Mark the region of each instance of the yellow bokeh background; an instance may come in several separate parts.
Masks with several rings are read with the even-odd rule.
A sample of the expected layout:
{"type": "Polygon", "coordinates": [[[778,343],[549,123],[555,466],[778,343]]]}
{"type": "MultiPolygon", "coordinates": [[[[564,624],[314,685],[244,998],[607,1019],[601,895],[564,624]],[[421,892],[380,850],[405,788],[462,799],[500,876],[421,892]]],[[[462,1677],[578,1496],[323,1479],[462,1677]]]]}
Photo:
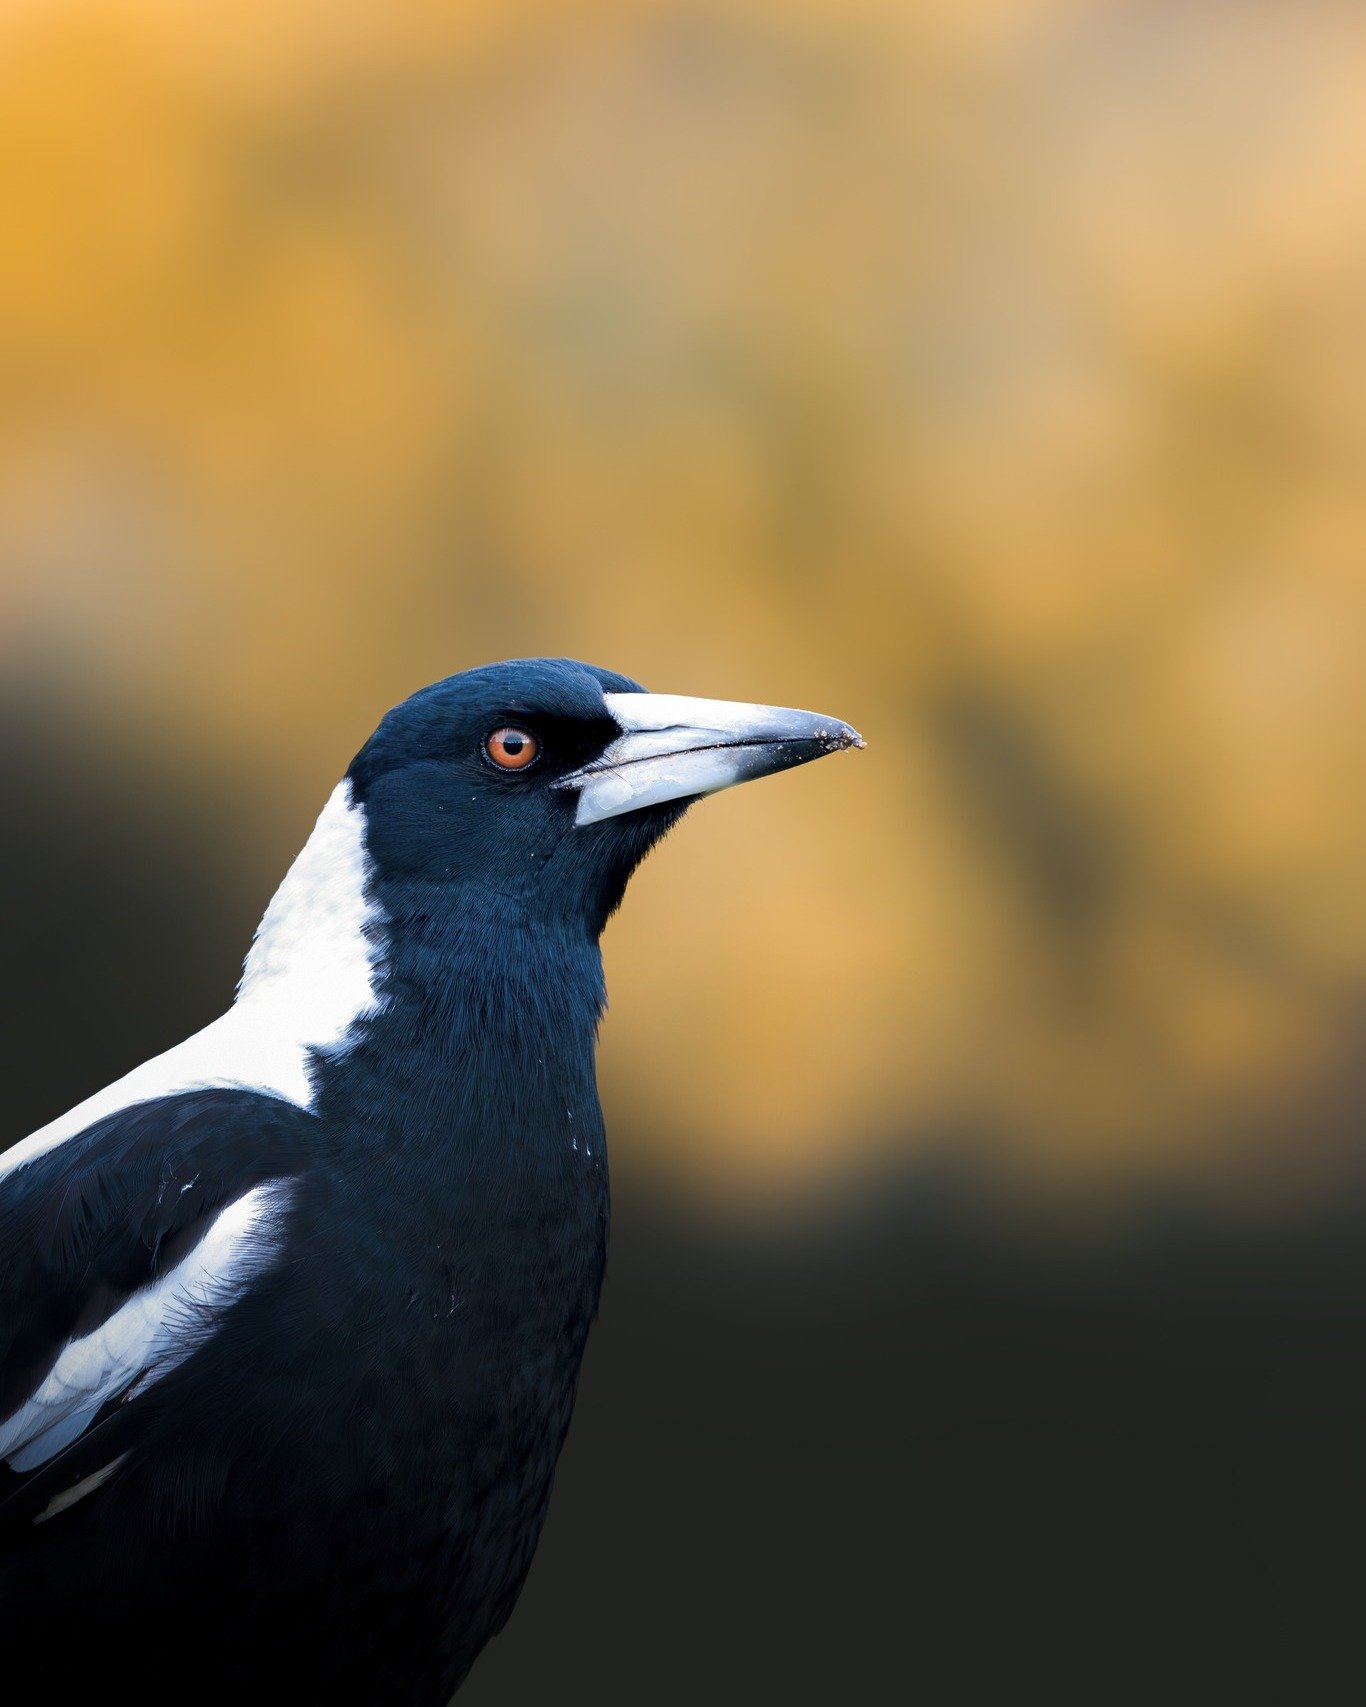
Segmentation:
{"type": "Polygon", "coordinates": [[[1079,0],[717,0],[699,5],[640,0],[280,0],[260,9],[214,0],[5,0],[0,29],[0,666],[64,707],[106,757],[135,751],[177,790],[239,797],[244,838],[292,845],[383,708],[429,679],[499,656],[565,652],[638,676],[652,689],[816,706],[861,727],[868,751],[705,804],[647,865],[609,934],[608,1110],[679,1186],[748,1200],[944,1149],[1051,1188],[1164,1177],[1311,1179],[1358,1120],[1366,939],[1362,633],[1366,511],[1366,17],[1350,5],[1079,0]]]}

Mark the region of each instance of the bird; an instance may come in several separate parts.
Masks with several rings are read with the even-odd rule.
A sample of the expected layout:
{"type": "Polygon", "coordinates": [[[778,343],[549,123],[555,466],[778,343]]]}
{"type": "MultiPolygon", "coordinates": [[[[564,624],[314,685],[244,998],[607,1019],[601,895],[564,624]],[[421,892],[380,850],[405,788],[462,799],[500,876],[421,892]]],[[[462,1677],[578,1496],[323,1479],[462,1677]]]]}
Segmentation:
{"type": "Polygon", "coordinates": [[[605,993],[599,937],[640,861],[698,797],[864,743],[849,725],[808,711],[647,692],[634,679],[568,659],[524,659],[473,668],[425,687],[387,713],[351,763],[259,922],[232,1005],[202,1031],[132,1071],[0,1154],[0,1653],[12,1678],[42,1676],[61,1699],[132,1689],[216,1701],[286,1698],[413,1704],[446,1702],[513,1609],[537,1545],[603,1279],[609,1224],[608,1168],[594,1057],[605,993]]]}

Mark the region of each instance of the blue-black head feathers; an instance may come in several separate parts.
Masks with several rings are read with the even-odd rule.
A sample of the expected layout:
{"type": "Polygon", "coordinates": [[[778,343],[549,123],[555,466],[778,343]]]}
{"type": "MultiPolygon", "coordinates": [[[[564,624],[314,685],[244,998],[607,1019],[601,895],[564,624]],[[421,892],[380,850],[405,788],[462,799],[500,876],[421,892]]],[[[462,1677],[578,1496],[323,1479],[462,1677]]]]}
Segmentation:
{"type": "Polygon", "coordinates": [[[512,903],[535,922],[579,924],[595,935],[619,901],[634,866],[684,809],[684,802],[638,815],[594,837],[575,833],[575,795],[560,785],[565,777],[598,759],[623,731],[607,708],[606,695],[642,694],[640,684],[623,675],[567,659],[532,659],[500,663],[454,675],[417,692],[388,713],[348,769],[353,798],[366,812],[368,849],[381,884],[437,885],[447,892],[444,904],[478,906],[495,898],[512,903]],[[508,725],[530,733],[537,747],[534,763],[509,772],[490,761],[487,744],[493,734],[508,725]]]}
{"type": "Polygon", "coordinates": [[[818,714],[765,705],[650,694],[631,678],[564,658],[501,663],[456,675],[418,692],[388,714],[348,771],[353,800],[366,812],[368,850],[382,881],[438,885],[476,900],[497,894],[535,920],[579,923],[595,934],[618,903],[631,870],[696,797],[863,743],[848,725],[818,714]]]}

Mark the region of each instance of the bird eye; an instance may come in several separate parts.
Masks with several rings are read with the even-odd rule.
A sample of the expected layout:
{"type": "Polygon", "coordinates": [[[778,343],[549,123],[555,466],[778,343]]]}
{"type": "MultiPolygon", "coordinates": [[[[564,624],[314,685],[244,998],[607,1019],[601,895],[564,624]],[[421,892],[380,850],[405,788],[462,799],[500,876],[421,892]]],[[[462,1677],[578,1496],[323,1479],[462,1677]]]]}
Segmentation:
{"type": "Polygon", "coordinates": [[[525,730],[514,727],[501,727],[488,736],[485,743],[485,751],[492,762],[500,768],[511,771],[526,769],[539,753],[539,744],[535,736],[525,730]]]}

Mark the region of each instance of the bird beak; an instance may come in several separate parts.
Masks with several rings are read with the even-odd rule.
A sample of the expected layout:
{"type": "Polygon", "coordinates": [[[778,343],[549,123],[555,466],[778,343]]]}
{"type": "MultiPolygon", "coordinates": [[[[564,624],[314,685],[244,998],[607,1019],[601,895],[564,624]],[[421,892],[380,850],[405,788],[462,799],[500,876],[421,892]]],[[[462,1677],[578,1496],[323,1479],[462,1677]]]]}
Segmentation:
{"type": "Polygon", "coordinates": [[[580,789],[575,823],[581,826],[661,803],[705,795],[851,747],[865,746],[858,733],[842,721],[807,711],[736,702],[643,693],[609,693],[604,696],[607,711],[623,732],[596,760],[560,780],[559,786],[580,789]]]}

